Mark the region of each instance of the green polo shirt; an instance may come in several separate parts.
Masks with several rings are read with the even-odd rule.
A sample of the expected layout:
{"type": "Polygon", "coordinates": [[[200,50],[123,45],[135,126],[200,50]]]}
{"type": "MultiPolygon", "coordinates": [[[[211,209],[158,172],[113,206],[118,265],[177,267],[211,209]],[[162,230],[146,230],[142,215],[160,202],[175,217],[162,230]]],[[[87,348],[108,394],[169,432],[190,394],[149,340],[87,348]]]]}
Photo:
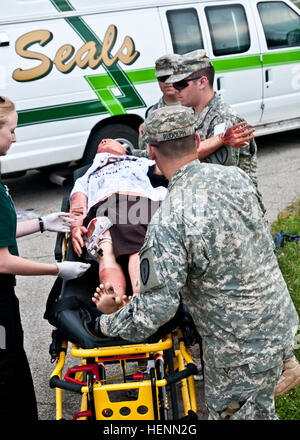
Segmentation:
{"type": "Polygon", "coordinates": [[[8,247],[9,252],[13,255],[18,255],[18,251],[16,239],[16,232],[17,218],[15,209],[11,198],[6,188],[2,183],[0,174],[0,247],[8,247]]]}

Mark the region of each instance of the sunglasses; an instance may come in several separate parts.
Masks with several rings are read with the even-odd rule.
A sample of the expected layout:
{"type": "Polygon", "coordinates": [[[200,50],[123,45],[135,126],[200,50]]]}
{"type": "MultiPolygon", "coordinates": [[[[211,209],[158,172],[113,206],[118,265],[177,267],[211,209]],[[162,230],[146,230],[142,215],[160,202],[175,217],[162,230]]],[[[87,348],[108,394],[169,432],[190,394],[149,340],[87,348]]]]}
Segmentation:
{"type": "Polygon", "coordinates": [[[184,89],[189,86],[189,81],[191,81],[202,78],[203,74],[202,76],[200,76],[188,79],[184,79],[180,81],[176,82],[172,84],[175,89],[179,91],[183,90],[184,89]]]}
{"type": "Polygon", "coordinates": [[[160,82],[164,82],[163,83],[171,76],[169,75],[164,75],[166,76],[161,76],[156,79],[160,82]]]}

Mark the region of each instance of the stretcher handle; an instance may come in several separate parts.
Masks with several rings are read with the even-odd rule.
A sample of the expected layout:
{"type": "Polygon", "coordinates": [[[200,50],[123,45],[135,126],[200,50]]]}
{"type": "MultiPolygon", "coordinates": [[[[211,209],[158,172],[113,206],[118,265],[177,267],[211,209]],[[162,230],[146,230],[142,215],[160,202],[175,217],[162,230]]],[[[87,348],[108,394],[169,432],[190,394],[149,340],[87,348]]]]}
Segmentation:
{"type": "Polygon", "coordinates": [[[59,388],[70,391],[78,393],[81,393],[81,389],[83,385],[67,382],[58,378],[60,377],[57,375],[54,376],[52,376],[49,383],[50,388],[59,388]]]}
{"type": "Polygon", "coordinates": [[[174,373],[167,377],[166,378],[167,384],[173,384],[179,382],[179,381],[188,377],[192,375],[194,375],[198,373],[198,370],[195,364],[193,363],[189,363],[184,370],[177,372],[174,373]]]}

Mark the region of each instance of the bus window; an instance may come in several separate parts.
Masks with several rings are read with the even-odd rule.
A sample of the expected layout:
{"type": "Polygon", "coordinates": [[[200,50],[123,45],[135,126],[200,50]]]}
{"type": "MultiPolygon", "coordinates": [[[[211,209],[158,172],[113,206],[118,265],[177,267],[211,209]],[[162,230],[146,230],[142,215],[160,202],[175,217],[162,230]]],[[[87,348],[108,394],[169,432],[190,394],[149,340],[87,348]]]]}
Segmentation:
{"type": "Polygon", "coordinates": [[[250,38],[247,20],[244,8],[240,5],[226,5],[224,6],[218,6],[206,7],[205,11],[209,27],[214,55],[220,56],[245,52],[250,48],[250,38]]]}
{"type": "Polygon", "coordinates": [[[199,22],[197,12],[194,8],[183,9],[171,10],[167,11],[167,18],[171,36],[172,40],[173,49],[174,53],[180,54],[184,54],[199,49],[203,49],[203,43],[201,31],[199,22]]]}
{"type": "Polygon", "coordinates": [[[262,23],[267,43],[268,49],[272,49],[299,46],[300,44],[300,18],[298,14],[283,2],[264,2],[258,3],[258,9],[262,23]]]}

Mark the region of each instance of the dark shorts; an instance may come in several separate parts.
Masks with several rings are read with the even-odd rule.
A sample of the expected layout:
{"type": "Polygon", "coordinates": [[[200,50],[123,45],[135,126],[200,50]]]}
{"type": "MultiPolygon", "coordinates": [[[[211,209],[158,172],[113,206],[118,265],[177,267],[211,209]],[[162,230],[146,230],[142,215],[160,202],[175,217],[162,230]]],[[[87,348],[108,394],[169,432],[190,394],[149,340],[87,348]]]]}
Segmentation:
{"type": "Polygon", "coordinates": [[[143,244],[148,225],[152,216],[159,206],[159,202],[155,202],[145,197],[119,194],[113,194],[105,200],[96,204],[90,209],[84,222],[84,226],[87,226],[92,219],[98,216],[105,216],[109,218],[114,225],[109,229],[112,239],[114,252],[116,259],[125,255],[130,255],[139,252],[143,244]]]}

